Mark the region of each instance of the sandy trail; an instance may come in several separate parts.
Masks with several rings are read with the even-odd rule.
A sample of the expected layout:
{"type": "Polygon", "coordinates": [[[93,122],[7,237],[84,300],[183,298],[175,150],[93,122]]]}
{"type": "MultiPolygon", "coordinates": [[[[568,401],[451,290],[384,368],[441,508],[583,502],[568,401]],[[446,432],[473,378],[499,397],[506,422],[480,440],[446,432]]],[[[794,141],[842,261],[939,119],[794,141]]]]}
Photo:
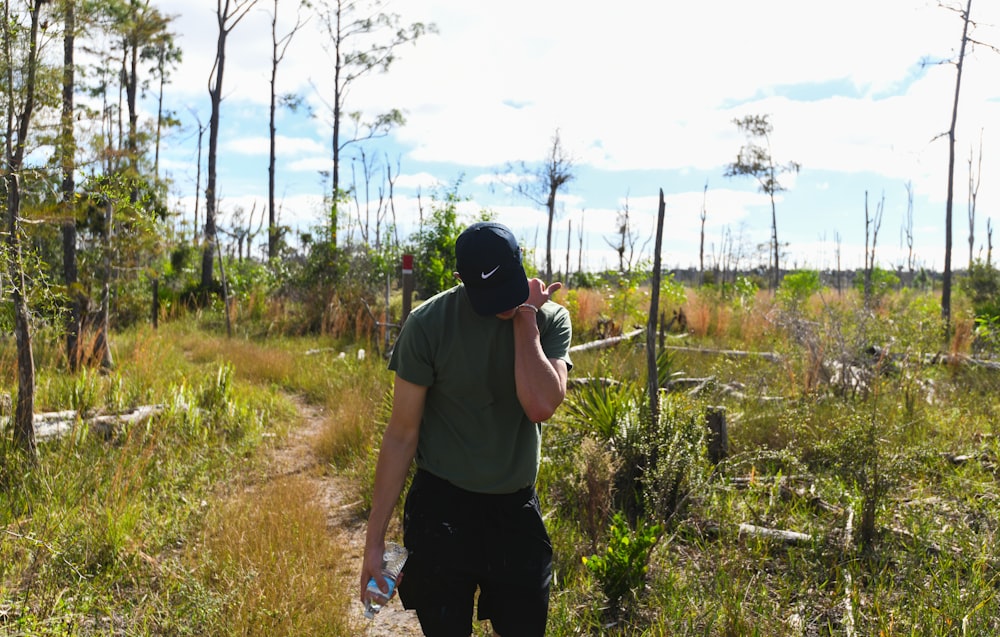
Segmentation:
{"type": "MultiPolygon", "coordinates": [[[[302,420],[298,426],[289,431],[288,436],[273,448],[271,466],[274,476],[297,474],[313,482],[328,516],[330,532],[345,543],[346,556],[351,562],[350,571],[360,573],[364,545],[365,521],[359,514],[360,502],[354,500],[355,487],[345,478],[322,471],[319,460],[312,451],[311,440],[321,432],[324,420],[322,408],[297,401],[302,420]]],[[[364,627],[363,637],[421,637],[422,633],[414,612],[404,611],[397,597],[378,613],[373,621],[363,618],[363,607],[359,601],[351,604],[350,611],[357,625],[364,627]]],[[[352,598],[357,596],[357,583],[353,579],[348,582],[352,598]]]]}

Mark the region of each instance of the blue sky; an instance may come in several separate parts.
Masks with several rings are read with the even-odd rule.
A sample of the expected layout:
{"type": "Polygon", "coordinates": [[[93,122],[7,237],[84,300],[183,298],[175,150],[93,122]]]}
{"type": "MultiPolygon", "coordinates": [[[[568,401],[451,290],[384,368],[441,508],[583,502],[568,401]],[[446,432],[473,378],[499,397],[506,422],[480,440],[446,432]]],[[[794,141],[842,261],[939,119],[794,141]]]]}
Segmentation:
{"type": "MultiPolygon", "coordinates": [[[[963,27],[958,15],[928,0],[758,0],[710,0],[694,3],[623,0],[615,4],[564,0],[485,2],[449,0],[397,0],[386,7],[408,21],[434,22],[439,32],[401,50],[391,71],[354,84],[346,108],[371,113],[399,107],[408,122],[370,151],[401,170],[395,186],[396,218],[404,235],[416,224],[418,192],[426,209],[431,193],[463,178],[459,193],[471,198],[467,209],[490,208],[544,259],[545,211],[491,183],[505,163],[542,160],[557,128],[577,174],[558,201],[553,267],[566,262],[567,228],[572,220],[571,264],[578,263],[579,229],[583,226],[584,268],[599,269],[618,266],[612,249],[617,214],[627,202],[643,258],[650,256],[659,188],[667,199],[663,259],[668,267],[697,266],[701,205],[706,205],[706,261],[720,254],[725,233],[743,244],[744,265],[770,237],[770,203],[751,180],[726,179],[722,174],[744,142],[732,120],[750,114],[769,114],[773,125],[772,154],[777,162],[799,161],[802,171],[788,178],[777,204],[778,236],[787,245],[783,266],[835,267],[838,248],[844,268],[863,264],[866,190],[871,212],[885,198],[877,255],[884,268],[907,264],[902,232],[907,210],[907,182],[913,187],[914,253],[918,266],[943,267],[948,130],[955,87],[955,66],[935,63],[955,56],[963,27]]],[[[271,0],[263,0],[230,35],[224,93],[219,178],[222,214],[266,205],[271,0]]],[[[283,111],[279,123],[278,187],[283,223],[306,228],[321,220],[319,170],[329,170],[331,66],[314,19],[295,38],[279,71],[279,91],[303,94],[320,116],[312,119],[283,111]]],[[[963,267],[968,258],[969,153],[977,170],[982,139],[981,177],[976,208],[975,251],[985,250],[987,217],[1000,223],[1000,54],[978,45],[966,57],[957,132],[952,266],[963,267]]],[[[215,3],[208,0],[153,0],[163,12],[174,15],[185,64],[174,73],[168,104],[188,125],[168,138],[160,162],[174,182],[173,200],[193,216],[197,147],[193,111],[206,123],[209,116],[207,85],[216,43],[215,3]]],[[[1000,2],[979,0],[972,5],[976,39],[1000,47],[1000,2]]],[[[294,0],[279,0],[279,32],[294,22],[294,0]]],[[[351,179],[349,156],[342,162],[343,179],[351,179]]]]}

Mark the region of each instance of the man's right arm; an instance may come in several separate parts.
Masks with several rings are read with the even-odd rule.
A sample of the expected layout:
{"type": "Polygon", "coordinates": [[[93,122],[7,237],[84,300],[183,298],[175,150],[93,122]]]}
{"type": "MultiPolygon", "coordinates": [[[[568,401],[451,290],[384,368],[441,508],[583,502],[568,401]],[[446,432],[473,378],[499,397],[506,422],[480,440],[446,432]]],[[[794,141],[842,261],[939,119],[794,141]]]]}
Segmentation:
{"type": "Polygon", "coordinates": [[[365,589],[370,578],[375,577],[381,589],[386,591],[381,572],[382,556],[384,551],[385,537],[392,514],[401,493],[416,451],[424,405],[428,388],[408,382],[397,375],[395,379],[392,412],[384,433],[376,467],[372,506],[368,523],[360,584],[361,601],[365,601],[365,589]]]}

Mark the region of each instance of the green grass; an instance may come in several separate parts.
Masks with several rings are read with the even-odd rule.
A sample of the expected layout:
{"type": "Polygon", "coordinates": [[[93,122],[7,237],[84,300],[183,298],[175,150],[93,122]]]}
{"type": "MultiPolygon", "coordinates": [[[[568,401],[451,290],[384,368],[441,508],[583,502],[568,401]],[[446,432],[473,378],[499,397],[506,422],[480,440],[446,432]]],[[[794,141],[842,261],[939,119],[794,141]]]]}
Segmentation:
{"type": "MultiPolygon", "coordinates": [[[[86,414],[109,413],[145,404],[162,405],[162,413],[147,422],[117,429],[108,439],[80,427],[59,440],[40,441],[37,465],[27,462],[4,441],[0,457],[0,635],[303,635],[308,634],[357,635],[357,627],[348,624],[346,608],[353,600],[354,573],[345,573],[340,556],[344,545],[327,527],[325,510],[306,482],[290,479],[252,489],[244,486],[259,473],[266,443],[285,434],[299,416],[290,396],[335,404],[337,384],[345,382],[334,355],[309,357],[306,350],[332,346],[317,339],[276,340],[265,342],[229,339],[181,323],[116,335],[113,344],[117,368],[105,375],[89,369],[70,376],[58,367],[58,344],[36,338],[39,366],[36,398],[39,411],[75,408],[86,414]]],[[[16,393],[9,376],[1,390],[16,393]]],[[[5,345],[0,358],[11,357],[5,345]]]]}

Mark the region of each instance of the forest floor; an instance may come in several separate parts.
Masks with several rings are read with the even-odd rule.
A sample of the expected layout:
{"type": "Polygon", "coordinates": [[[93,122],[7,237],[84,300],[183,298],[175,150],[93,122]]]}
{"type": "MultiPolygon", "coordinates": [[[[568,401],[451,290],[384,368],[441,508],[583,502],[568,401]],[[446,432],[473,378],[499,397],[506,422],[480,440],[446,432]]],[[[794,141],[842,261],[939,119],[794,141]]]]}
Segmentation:
{"type": "MultiPolygon", "coordinates": [[[[313,451],[312,439],[320,433],[325,418],[322,409],[299,401],[299,408],[302,415],[301,423],[290,430],[287,437],[273,448],[269,474],[272,479],[295,474],[313,482],[321,499],[321,505],[327,512],[328,527],[332,535],[344,543],[346,558],[351,562],[349,571],[360,574],[364,544],[366,521],[360,511],[361,502],[355,499],[356,488],[346,477],[329,474],[313,451]]],[[[349,606],[355,624],[364,627],[363,637],[418,637],[422,635],[415,613],[403,609],[397,596],[372,619],[363,618],[363,604],[356,601],[349,606]]],[[[358,579],[347,578],[351,596],[356,600],[358,595],[358,579]]]]}

